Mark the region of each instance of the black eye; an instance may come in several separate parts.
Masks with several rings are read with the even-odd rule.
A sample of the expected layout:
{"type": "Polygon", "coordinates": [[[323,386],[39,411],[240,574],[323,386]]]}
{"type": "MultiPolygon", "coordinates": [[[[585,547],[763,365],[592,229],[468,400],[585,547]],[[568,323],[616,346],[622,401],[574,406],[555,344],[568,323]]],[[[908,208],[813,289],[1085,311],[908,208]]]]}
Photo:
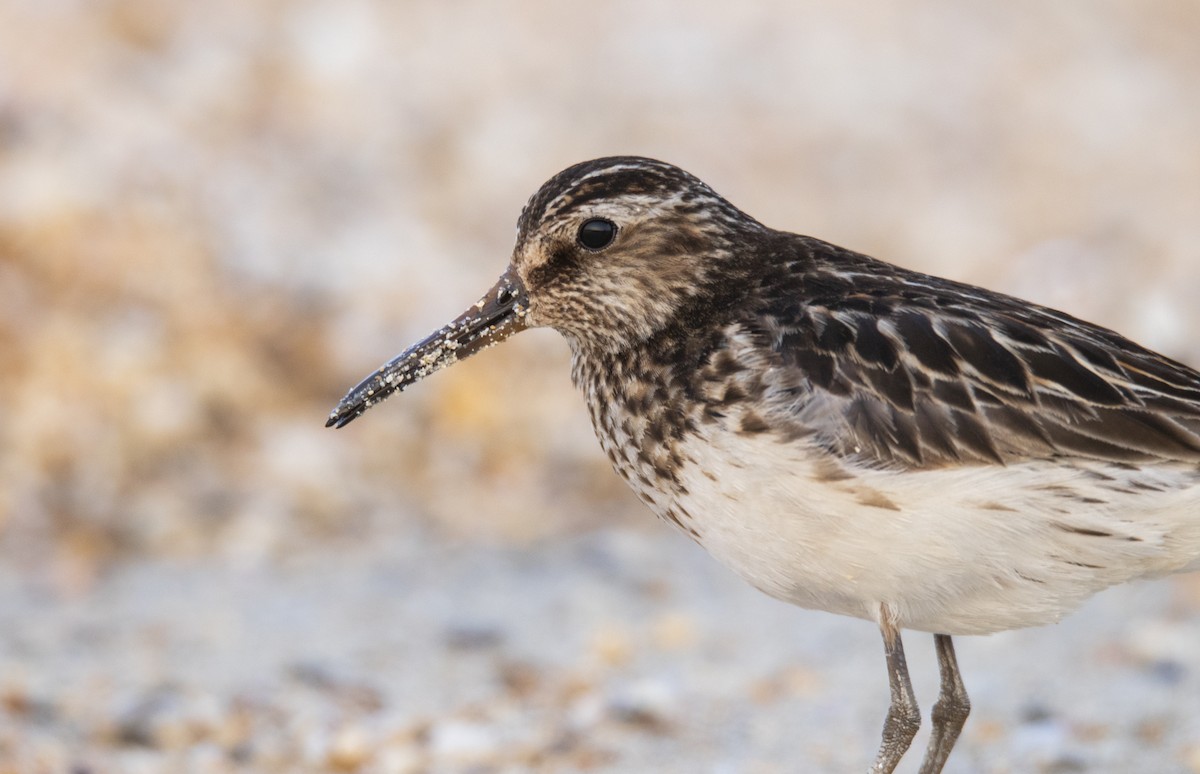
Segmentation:
{"type": "Polygon", "coordinates": [[[608,246],[613,240],[617,232],[617,226],[613,222],[603,219],[591,219],[582,224],[578,233],[578,241],[584,247],[591,250],[599,250],[608,246]]]}

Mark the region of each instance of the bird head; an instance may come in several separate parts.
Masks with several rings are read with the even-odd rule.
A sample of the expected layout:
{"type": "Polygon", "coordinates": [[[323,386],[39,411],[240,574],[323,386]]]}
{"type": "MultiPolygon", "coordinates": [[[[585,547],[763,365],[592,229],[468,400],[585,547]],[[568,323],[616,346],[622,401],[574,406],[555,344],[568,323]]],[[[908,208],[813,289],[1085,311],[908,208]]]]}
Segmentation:
{"type": "Polygon", "coordinates": [[[388,362],[350,391],[332,412],[326,426],[344,426],[378,402],[438,370],[493,345],[526,328],[546,326],[560,331],[576,351],[612,351],[644,341],[686,311],[724,293],[740,251],[735,248],[748,232],[766,230],[689,173],[667,163],[640,157],[609,157],[576,164],[550,179],[530,198],[519,218],[516,244],[508,267],[493,287],[461,315],[388,362]]]}

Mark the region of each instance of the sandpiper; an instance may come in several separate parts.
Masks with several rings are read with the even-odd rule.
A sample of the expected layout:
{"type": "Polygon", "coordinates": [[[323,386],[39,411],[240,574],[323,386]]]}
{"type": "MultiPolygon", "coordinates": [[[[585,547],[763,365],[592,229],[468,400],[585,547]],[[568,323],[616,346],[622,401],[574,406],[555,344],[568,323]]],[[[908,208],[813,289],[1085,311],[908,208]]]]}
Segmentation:
{"type": "Polygon", "coordinates": [[[1101,589],[1132,579],[1200,569],[1200,374],[1112,332],[1057,311],[988,290],[909,271],[810,237],[770,229],[737,209],[696,177],[670,164],[641,157],[610,157],[574,165],[544,183],[523,208],[510,264],[495,286],[458,318],[390,361],[348,393],[327,421],[340,428],[395,391],[530,326],[550,326],[565,336],[573,352],[572,380],[584,394],[597,437],[616,470],[644,503],[761,591],[796,605],[875,621],[882,633],[892,698],[872,772],[893,772],[921,723],[899,635],[903,628],[933,633],[942,679],[922,774],[940,773],[970,711],[950,637],[1053,623],[1101,589]]]}

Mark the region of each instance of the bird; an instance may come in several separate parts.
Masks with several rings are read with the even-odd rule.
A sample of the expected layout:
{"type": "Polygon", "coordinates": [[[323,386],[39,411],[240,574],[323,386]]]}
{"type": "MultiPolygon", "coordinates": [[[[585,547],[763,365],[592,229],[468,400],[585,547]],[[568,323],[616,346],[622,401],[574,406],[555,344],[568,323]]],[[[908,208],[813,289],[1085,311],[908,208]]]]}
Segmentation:
{"type": "Polygon", "coordinates": [[[552,177],[524,204],[510,261],[494,287],[458,317],[383,365],[345,395],[326,422],[340,429],[385,398],[526,328],[549,327],[561,333],[570,346],[572,383],[583,393],[598,442],[614,468],[647,507],[762,592],[794,605],[872,621],[881,632],[891,699],[870,773],[893,772],[922,723],[900,638],[903,629],[933,634],[940,678],[921,774],[941,773],[971,710],[951,638],[1055,623],[1096,592],[1129,580],[1200,570],[1200,373],[1104,328],[1016,297],[902,268],[815,238],[766,227],[677,165],[638,156],[612,156],[575,164],[552,177]]]}

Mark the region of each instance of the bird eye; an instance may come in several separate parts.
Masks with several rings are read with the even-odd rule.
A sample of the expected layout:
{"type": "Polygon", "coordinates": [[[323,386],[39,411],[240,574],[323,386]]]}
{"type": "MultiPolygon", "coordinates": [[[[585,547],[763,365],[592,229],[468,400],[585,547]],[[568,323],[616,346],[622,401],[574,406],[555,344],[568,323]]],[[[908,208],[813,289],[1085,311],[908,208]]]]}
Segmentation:
{"type": "Polygon", "coordinates": [[[590,219],[581,225],[578,234],[578,242],[584,247],[591,250],[599,250],[608,246],[613,240],[617,232],[617,226],[611,221],[604,219],[590,219]]]}

